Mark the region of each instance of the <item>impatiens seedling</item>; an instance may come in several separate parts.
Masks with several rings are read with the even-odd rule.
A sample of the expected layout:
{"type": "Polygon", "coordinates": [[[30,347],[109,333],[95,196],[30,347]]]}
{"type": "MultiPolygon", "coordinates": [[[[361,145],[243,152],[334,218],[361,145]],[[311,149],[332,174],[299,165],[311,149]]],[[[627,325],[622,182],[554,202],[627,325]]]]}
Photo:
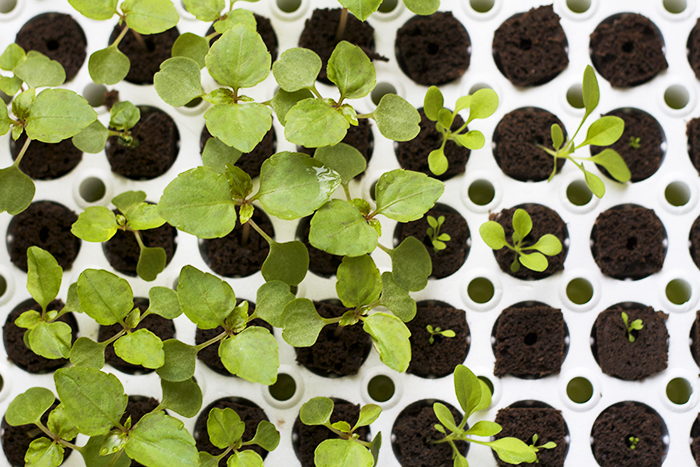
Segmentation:
{"type": "Polygon", "coordinates": [[[450,235],[446,233],[441,233],[440,230],[445,220],[445,216],[439,216],[437,220],[433,216],[427,215],[427,221],[430,226],[426,232],[427,236],[430,238],[434,251],[437,252],[446,248],[446,244],[444,242],[450,241],[451,239],[450,235]]]}
{"type": "Polygon", "coordinates": [[[643,329],[643,323],[642,319],[637,319],[631,322],[628,322],[629,319],[627,314],[624,312],[622,312],[621,315],[623,321],[626,329],[629,342],[636,342],[636,337],[633,333],[633,331],[638,331],[643,329]]]}
{"type": "Polygon", "coordinates": [[[439,327],[433,327],[432,325],[428,324],[426,327],[427,332],[430,334],[429,341],[429,345],[433,345],[435,341],[435,336],[438,335],[448,338],[452,338],[456,336],[455,332],[449,329],[443,330],[439,327]]]}
{"type": "Polygon", "coordinates": [[[499,102],[497,94],[492,89],[480,89],[473,94],[461,97],[457,100],[454,111],[444,108],[444,99],[440,90],[435,86],[431,86],[426,93],[424,100],[424,111],[427,118],[436,123],[436,130],[442,134],[442,139],[440,147],[431,151],[428,157],[429,169],[436,175],[442,175],[448,169],[448,161],[444,152],[447,141],[452,140],[459,146],[473,150],[483,148],[485,141],[483,134],[477,130],[466,131],[468,124],[476,119],[483,119],[492,115],[498,107],[499,102]],[[461,127],[454,131],[450,130],[459,112],[469,108],[469,117],[461,127]]]}
{"type": "Polygon", "coordinates": [[[641,141],[640,137],[638,137],[630,136],[630,138],[628,144],[628,145],[634,149],[639,149],[641,146],[641,141]]]}
{"type": "Polygon", "coordinates": [[[119,43],[130,30],[146,50],[147,46],[141,35],[148,35],[161,33],[175,26],[180,19],[172,0],[123,0],[118,9],[118,0],[68,0],[72,7],[88,18],[100,21],[110,20],[117,14],[120,26],[125,23],[124,27],[115,41],[106,48],[93,53],[88,61],[88,70],[93,81],[98,84],[113,85],[123,80],[127,75],[131,66],[130,59],[118,49],[119,43]]]}
{"type": "Polygon", "coordinates": [[[101,206],[88,207],[78,218],[71,228],[71,232],[77,237],[90,242],[105,242],[110,239],[120,230],[133,232],[140,249],[137,271],[139,277],[147,281],[153,281],[166,265],[166,254],[164,249],[159,247],[153,248],[145,246],[141,237],[140,231],[154,229],[161,226],[166,222],[157,213],[157,206],[145,202],[146,194],[141,191],[128,191],[113,198],[112,202],[120,213],[116,214],[108,208],[101,206]]]}
{"type": "Polygon", "coordinates": [[[228,467],[263,466],[263,459],[255,451],[248,449],[241,450],[242,447],[257,445],[268,451],[273,451],[279,445],[280,435],[273,424],[265,420],[259,422],[254,437],[249,441],[243,441],[242,437],[245,430],[245,424],[234,410],[227,408],[222,409],[214,408],[209,412],[207,423],[207,430],[211,444],[224,451],[217,456],[212,455],[207,452],[199,452],[199,467],[218,467],[221,460],[227,458],[228,467]]]}
{"type": "Polygon", "coordinates": [[[584,72],[582,89],[585,114],[574,135],[568,141],[564,141],[562,129],[558,124],[552,124],[551,131],[553,149],[540,146],[543,150],[553,157],[553,169],[548,181],[551,181],[557,171],[557,165],[558,159],[568,159],[584,173],[585,181],[588,187],[599,199],[605,194],[605,186],[600,178],[584,168],[583,162],[587,161],[603,166],[613,178],[622,183],[630,180],[631,174],[624,160],[615,150],[608,148],[591,157],[583,157],[573,156],[575,151],[586,145],[603,146],[608,146],[616,142],[621,136],[624,130],[624,120],[615,116],[604,116],[594,122],[589,126],[585,140],[579,146],[573,142],[588,117],[599,104],[600,93],[596,76],[592,67],[588,65],[584,72]]]}
{"type": "Polygon", "coordinates": [[[533,244],[524,246],[524,240],[530,233],[532,229],[532,221],[530,216],[524,209],[517,209],[513,216],[512,223],[514,231],[512,238],[513,244],[508,244],[503,227],[495,221],[489,221],[483,224],[479,230],[481,237],[488,246],[494,250],[499,250],[505,246],[516,253],[514,260],[510,268],[512,272],[517,272],[521,264],[532,271],[541,272],[547,268],[548,262],[544,255],[551,256],[559,254],[563,248],[559,239],[551,234],[545,234],[533,244]],[[528,254],[528,250],[537,250],[528,254]]]}
{"type": "Polygon", "coordinates": [[[531,463],[537,462],[537,448],[528,445],[519,439],[512,437],[506,437],[490,441],[483,441],[472,438],[469,436],[490,437],[499,433],[503,429],[499,424],[489,421],[478,421],[466,429],[467,420],[475,412],[488,408],[491,403],[491,394],[486,384],[473,374],[469,369],[462,365],[457,365],[454,374],[454,381],[456,394],[460,405],[464,412],[464,416],[461,422],[457,424],[450,410],[444,404],[437,402],[433,405],[434,412],[440,423],[435,425],[435,429],[439,432],[445,434],[444,438],[430,442],[435,444],[448,442],[452,449],[455,467],[468,467],[469,465],[466,459],[455,446],[455,441],[465,441],[485,445],[491,447],[502,461],[510,464],[531,463]]]}
{"type": "Polygon", "coordinates": [[[130,130],[137,124],[140,119],[140,109],[127,101],[115,103],[110,110],[110,118],[109,127],[113,129],[106,128],[98,119],[83,130],[72,139],[74,145],[83,152],[94,154],[101,152],[105,147],[107,141],[110,136],[118,136],[118,144],[130,147],[137,147],[139,142],[132,137],[130,130]]]}
{"type": "Polygon", "coordinates": [[[352,426],[346,421],[331,423],[330,419],[334,408],[334,403],[331,399],[324,397],[314,397],[301,407],[299,416],[302,423],[308,426],[324,426],[339,437],[325,440],[316,447],[314,455],[314,463],[316,467],[372,467],[376,465],[381,442],[381,431],[374,436],[372,442],[362,441],[356,432],[358,428],[368,426],[378,418],[382,411],[380,407],[374,404],[367,404],[361,408],[359,418],[356,424],[352,426]]]}
{"type": "Polygon", "coordinates": [[[85,99],[72,91],[61,89],[50,89],[64,84],[66,76],[63,67],[57,62],[36,51],[26,52],[16,44],[10,44],[0,56],[0,69],[11,72],[13,76],[0,76],[0,90],[13,98],[11,109],[14,119],[10,116],[5,105],[0,105],[0,137],[10,131],[15,142],[25,131],[27,138],[12,166],[0,170],[0,213],[7,211],[10,215],[15,215],[23,211],[30,205],[36,191],[33,181],[18,168],[32,140],[48,143],[56,143],[74,136],[96,120],[97,114],[85,99]],[[47,88],[37,94],[36,88],[47,88]]]}

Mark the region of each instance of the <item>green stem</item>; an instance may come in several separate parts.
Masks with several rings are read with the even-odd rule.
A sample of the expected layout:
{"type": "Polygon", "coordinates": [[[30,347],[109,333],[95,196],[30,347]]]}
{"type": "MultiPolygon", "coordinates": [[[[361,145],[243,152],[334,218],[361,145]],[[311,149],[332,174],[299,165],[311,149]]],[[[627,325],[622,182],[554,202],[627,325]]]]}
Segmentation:
{"type": "Polygon", "coordinates": [[[205,40],[206,38],[207,42],[209,42],[220,34],[219,32],[215,32],[207,36],[205,36],[205,40]]]}
{"type": "Polygon", "coordinates": [[[335,40],[336,42],[340,42],[343,37],[346,27],[348,16],[348,8],[343,8],[341,12],[340,20],[336,31],[335,40]]]}
{"type": "Polygon", "coordinates": [[[58,443],[64,446],[75,450],[81,452],[82,448],[69,442],[69,441],[64,440],[52,432],[47,428],[39,421],[36,424],[37,427],[53,441],[58,443]]]}
{"type": "Polygon", "coordinates": [[[117,47],[128,31],[130,26],[126,25],[125,26],[118,37],[117,38],[110,46],[112,46],[117,47]]]}
{"type": "Polygon", "coordinates": [[[22,148],[13,165],[17,167],[19,167],[19,165],[28,148],[31,141],[32,141],[28,136],[22,148]]]}
{"type": "Polygon", "coordinates": [[[124,449],[120,449],[115,455],[113,459],[110,463],[108,467],[113,467],[117,462],[120,457],[124,451],[124,449]]]}
{"type": "Polygon", "coordinates": [[[265,233],[265,232],[250,218],[246,224],[250,224],[253,228],[255,230],[271,245],[275,241],[265,233]]]}
{"type": "Polygon", "coordinates": [[[345,194],[346,198],[348,202],[351,202],[352,200],[348,185],[347,183],[343,184],[342,184],[345,194]]]}
{"type": "Polygon", "coordinates": [[[132,31],[137,41],[140,44],[144,51],[148,51],[148,48],[145,41],[141,35],[141,34],[132,29],[132,31]]]}
{"type": "Polygon", "coordinates": [[[214,344],[226,337],[227,333],[228,332],[224,332],[219,335],[203,343],[196,346],[194,347],[198,350],[196,351],[198,352],[209,346],[214,344]]]}
{"type": "Polygon", "coordinates": [[[386,247],[385,247],[380,243],[377,244],[377,245],[381,250],[390,255],[392,250],[386,247]]]}
{"type": "Polygon", "coordinates": [[[112,337],[105,341],[101,342],[105,347],[112,343],[121,337],[126,334],[126,333],[125,329],[123,329],[118,333],[116,334],[112,337]]]}
{"type": "Polygon", "coordinates": [[[308,88],[317,98],[322,99],[324,98],[322,96],[316,88],[314,83],[314,85],[311,86],[313,87],[308,88]]]}

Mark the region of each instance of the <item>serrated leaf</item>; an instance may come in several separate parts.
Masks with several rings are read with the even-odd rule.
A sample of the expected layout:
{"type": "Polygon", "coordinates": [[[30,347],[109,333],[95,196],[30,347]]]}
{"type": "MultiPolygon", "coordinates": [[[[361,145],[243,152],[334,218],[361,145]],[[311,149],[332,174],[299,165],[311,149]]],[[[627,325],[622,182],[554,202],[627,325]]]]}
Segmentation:
{"type": "Polygon", "coordinates": [[[506,246],[507,242],[505,236],[505,232],[502,226],[498,223],[494,221],[488,221],[479,227],[479,232],[482,239],[487,245],[490,248],[497,251],[506,246]]]}
{"type": "Polygon", "coordinates": [[[624,160],[615,150],[608,148],[589,158],[591,161],[599,165],[603,166],[614,179],[622,183],[628,182],[631,178],[631,173],[624,160]]]}
{"type": "Polygon", "coordinates": [[[246,104],[224,105],[216,105],[209,109],[204,116],[209,132],[226,144],[246,153],[250,152],[259,144],[270,129],[272,124],[271,111],[268,107],[258,103],[248,103],[246,104]]]}
{"type": "Polygon", "coordinates": [[[389,252],[391,257],[393,278],[399,286],[409,291],[418,291],[422,290],[427,286],[428,278],[432,272],[432,262],[430,256],[422,242],[413,237],[408,237],[403,240],[399,246],[389,252]]]}
{"type": "Polygon", "coordinates": [[[372,314],[364,320],[363,328],[372,338],[373,343],[379,354],[381,361],[393,370],[400,372],[405,372],[411,360],[411,348],[409,338],[411,334],[405,324],[395,316],[380,312],[372,314]]]}
{"type": "Polygon", "coordinates": [[[283,328],[283,332],[282,336],[287,343],[295,347],[308,347],[314,344],[320,332],[326,324],[325,320],[319,315],[312,301],[304,298],[298,298],[293,300],[286,305],[281,317],[283,328]]]}
{"type": "MultiPolygon", "coordinates": [[[[372,63],[361,48],[346,41],[342,41],[337,44],[328,61],[327,68],[327,75],[329,80],[338,86],[342,98],[356,99],[361,98],[369,94],[376,85],[376,73],[372,63]]],[[[376,3],[377,0],[370,0],[376,3]]]]}
{"type": "Polygon", "coordinates": [[[444,98],[439,88],[435,86],[431,86],[426,93],[424,100],[424,111],[427,118],[432,121],[437,121],[439,112],[443,109],[444,105],[444,98]]]}
{"type": "Polygon", "coordinates": [[[224,320],[236,305],[234,292],[228,283],[211,274],[202,272],[191,266],[187,265],[181,271],[178,282],[177,291],[180,304],[182,310],[192,322],[202,329],[213,329],[224,324],[224,320]]]}
{"type": "Polygon", "coordinates": [[[196,347],[185,344],[175,339],[170,339],[163,342],[164,364],[155,371],[163,380],[177,382],[187,380],[193,376],[196,368],[196,359],[198,351],[196,347]]]}
{"type": "Polygon", "coordinates": [[[14,71],[15,67],[21,63],[26,58],[26,54],[23,48],[16,44],[13,43],[8,46],[0,56],[0,69],[11,72],[14,71]]]}
{"type": "Polygon", "coordinates": [[[193,59],[185,56],[175,56],[160,64],[160,71],[155,74],[153,78],[155,88],[160,98],[173,107],[181,107],[203,94],[201,83],[200,64],[193,59]]]}
{"type": "Polygon", "coordinates": [[[121,9],[126,15],[126,24],[137,32],[144,35],[157,34],[165,31],[175,26],[179,20],[179,16],[172,0],[124,0],[121,5],[121,9]]]}
{"type": "Polygon", "coordinates": [[[127,75],[130,69],[131,64],[129,58],[115,46],[111,46],[94,52],[90,57],[88,63],[88,69],[91,79],[97,84],[113,85],[122,81],[127,75]]]}
{"type": "Polygon", "coordinates": [[[209,42],[203,37],[190,33],[182,33],[176,40],[172,48],[172,57],[186,57],[195,61],[199,67],[200,70],[206,66],[205,57],[209,50],[209,42]]]}
{"type": "Polygon", "coordinates": [[[9,405],[5,414],[5,419],[10,426],[18,426],[37,423],[54,402],[55,398],[54,394],[48,389],[39,387],[33,387],[15,397],[9,405]]]}
{"type": "Polygon", "coordinates": [[[419,219],[431,208],[444,192],[444,184],[422,173],[397,169],[383,174],[377,183],[375,190],[377,207],[375,213],[380,213],[389,218],[401,222],[407,222],[419,219]]]}
{"type": "Polygon", "coordinates": [[[416,137],[420,131],[420,115],[414,107],[404,99],[395,94],[385,94],[381,99],[373,115],[381,134],[387,138],[396,141],[409,141],[416,137]]]}
{"type": "Polygon", "coordinates": [[[371,253],[376,247],[378,242],[378,233],[366,220],[357,208],[349,202],[337,199],[333,199],[317,210],[310,223],[309,242],[315,247],[332,254],[343,256],[358,256],[371,253]]]}
{"type": "Polygon", "coordinates": [[[31,178],[26,175],[19,170],[18,166],[13,165],[4,169],[0,169],[0,212],[6,211],[11,215],[15,215],[25,210],[31,203],[35,193],[35,186],[31,178]]]}
{"type": "Polygon", "coordinates": [[[297,285],[305,278],[309,264],[309,254],[304,244],[298,241],[294,241],[285,243],[271,242],[268,256],[262,266],[261,272],[266,281],[278,280],[293,286],[297,285]]]}
{"type": "Polygon", "coordinates": [[[338,297],[346,307],[353,308],[374,303],[379,298],[382,288],[382,283],[379,271],[369,254],[356,257],[344,257],[340,266],[338,267],[336,289],[338,297]]]}
{"type": "Polygon", "coordinates": [[[314,397],[302,405],[299,414],[300,419],[304,424],[308,426],[325,425],[330,422],[330,418],[334,409],[334,401],[326,397],[314,397]]]}
{"type": "Polygon", "coordinates": [[[64,450],[63,446],[53,442],[47,438],[41,437],[31,442],[24,458],[26,463],[25,465],[31,467],[57,467],[63,462],[64,454],[64,450]]]}
{"type": "Polygon", "coordinates": [[[415,316],[417,308],[416,303],[410,296],[407,290],[397,284],[391,272],[385,272],[381,275],[383,287],[382,286],[381,305],[386,307],[395,315],[404,322],[410,322],[415,316]]]}
{"type": "Polygon", "coordinates": [[[350,124],[339,110],[329,105],[323,99],[305,99],[300,101],[286,113],[285,139],[295,144],[311,148],[333,145],[337,144],[345,137],[350,124]]]}
{"type": "Polygon", "coordinates": [[[28,269],[27,282],[27,289],[37,303],[45,310],[51,301],[55,299],[58,294],[62,280],[63,270],[59,265],[55,258],[48,252],[36,246],[32,246],[27,249],[27,265],[28,269]]]}
{"type": "Polygon", "coordinates": [[[66,78],[65,72],[62,65],[58,62],[36,51],[31,50],[27,54],[26,59],[22,61],[15,67],[14,72],[15,76],[26,82],[31,88],[44,87],[56,87],[62,85],[66,78]]]}
{"type": "Polygon", "coordinates": [[[314,158],[319,161],[325,166],[331,169],[340,175],[342,184],[346,184],[355,177],[366,170],[367,162],[358,149],[342,142],[332,146],[319,147],[315,152],[314,158]]]}
{"type": "Polygon", "coordinates": [[[275,384],[277,377],[277,370],[279,366],[278,343],[266,328],[252,325],[239,334],[234,335],[222,341],[219,347],[219,354],[224,365],[229,372],[249,381],[267,385],[275,384]]]}
{"type": "Polygon", "coordinates": [[[201,389],[194,379],[194,377],[180,382],[170,382],[161,378],[162,400],[161,405],[166,409],[171,410],[187,418],[195,417],[201,408],[203,398],[201,389]]]}
{"type": "Polygon", "coordinates": [[[293,93],[304,89],[313,88],[316,78],[322,67],[322,62],[319,56],[311,50],[303,48],[293,48],[287,50],[281,54],[278,60],[273,64],[272,69],[275,78],[281,89],[289,93],[293,93]]]}
{"type": "Polygon", "coordinates": [[[75,147],[84,152],[91,154],[96,154],[102,152],[104,149],[109,135],[109,131],[100,121],[96,120],[94,122],[86,127],[71,139],[75,147]]]}
{"type": "Polygon", "coordinates": [[[199,467],[199,458],[194,439],[181,421],[176,419],[161,412],[146,414],[135,426],[130,433],[125,448],[128,455],[137,462],[152,467],[199,467]]]}
{"type": "Polygon", "coordinates": [[[164,360],[163,343],[161,339],[147,329],[139,329],[134,332],[128,333],[117,340],[114,344],[114,349],[116,354],[125,361],[134,365],[141,365],[147,368],[156,369],[160,367],[164,364],[164,360]]]}
{"type": "Polygon", "coordinates": [[[99,370],[103,368],[105,363],[105,346],[86,337],[79,337],[75,342],[70,350],[70,361],[76,366],[81,366],[94,368],[99,370]]]}
{"type": "Polygon", "coordinates": [[[63,89],[46,89],[37,95],[31,109],[26,128],[27,136],[31,139],[35,139],[47,143],[57,143],[63,140],[74,136],[82,131],[86,127],[96,120],[97,115],[95,111],[84,98],[71,91],[63,89]]]}
{"type": "Polygon", "coordinates": [[[65,414],[64,406],[60,403],[55,409],[50,412],[47,424],[47,428],[56,435],[66,440],[73,440],[79,433],[77,429],[70,421],[65,414]]]}
{"type": "Polygon", "coordinates": [[[212,45],[206,57],[206,63],[211,76],[220,83],[231,87],[235,90],[252,87],[263,81],[270,74],[271,57],[261,37],[256,31],[246,24],[238,23],[228,30],[212,45]]]}
{"type": "Polygon", "coordinates": [[[82,310],[101,325],[112,325],[122,321],[133,308],[133,292],[128,282],[112,273],[103,270],[87,269],[80,274],[78,281],[78,292],[82,310]]]}
{"type": "Polygon", "coordinates": [[[72,234],[81,239],[91,242],[106,242],[115,235],[119,228],[115,215],[112,211],[105,207],[101,206],[91,206],[79,215],[77,221],[72,225],[71,230],[72,234]]]}
{"type": "Polygon", "coordinates": [[[42,321],[35,327],[27,332],[26,338],[32,351],[38,355],[50,359],[68,358],[70,356],[72,336],[72,329],[68,324],[61,322],[55,322],[49,323],[42,321]]]}

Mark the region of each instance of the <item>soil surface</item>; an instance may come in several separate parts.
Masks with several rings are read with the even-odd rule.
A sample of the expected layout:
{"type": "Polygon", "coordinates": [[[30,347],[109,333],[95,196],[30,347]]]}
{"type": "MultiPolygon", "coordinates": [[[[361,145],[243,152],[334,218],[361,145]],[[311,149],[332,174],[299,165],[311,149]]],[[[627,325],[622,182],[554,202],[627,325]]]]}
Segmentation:
{"type": "Polygon", "coordinates": [[[699,269],[700,267],[700,216],[694,222],[691,228],[690,235],[690,248],[691,256],[694,262],[699,269]]]}
{"type": "Polygon", "coordinates": [[[700,79],[700,19],[699,17],[690,34],[687,42],[688,58],[689,63],[697,78],[700,79]]]}
{"type": "MultiPolygon", "coordinates": [[[[504,429],[494,437],[498,439],[505,437],[516,437],[530,446],[533,441],[533,435],[538,434],[536,446],[541,446],[548,442],[556,442],[556,447],[552,449],[540,449],[537,455],[538,459],[537,463],[521,463],[520,466],[527,465],[541,467],[563,467],[568,450],[568,443],[566,439],[568,432],[567,425],[561,412],[553,408],[535,407],[506,407],[499,410],[494,421],[504,429]]],[[[499,466],[504,467],[512,465],[504,462],[492,451],[499,466]]]]}
{"type": "MultiPolygon", "coordinates": [[[[181,33],[174,27],[161,33],[149,35],[140,35],[141,41],[136,35],[135,31],[131,30],[127,33],[118,45],[118,49],[130,59],[131,66],[125,80],[131,83],[139,85],[146,85],[153,84],[153,77],[160,69],[160,64],[171,57],[172,46],[181,33]]],[[[116,24],[109,39],[110,45],[114,42],[124,27],[116,24]]]]}
{"type": "MultiPolygon", "coordinates": [[[[273,125],[265,135],[262,140],[251,152],[242,154],[235,165],[240,168],[252,178],[259,177],[262,163],[276,152],[277,144],[277,136],[273,125]]],[[[207,141],[212,137],[205,125],[200,136],[200,155],[204,151],[207,141]]]]}
{"type": "Polygon", "coordinates": [[[693,118],[688,122],[686,130],[688,141],[688,152],[693,165],[700,175],[700,118],[693,118]]]}
{"type": "MultiPolygon", "coordinates": [[[[58,178],[68,173],[72,170],[81,162],[83,153],[74,146],[71,139],[67,139],[58,143],[50,144],[35,140],[31,142],[21,161],[19,166],[21,171],[36,180],[50,180],[58,178]]],[[[17,158],[26,141],[26,133],[23,133],[17,141],[10,139],[10,148],[13,161],[17,158]]]]}

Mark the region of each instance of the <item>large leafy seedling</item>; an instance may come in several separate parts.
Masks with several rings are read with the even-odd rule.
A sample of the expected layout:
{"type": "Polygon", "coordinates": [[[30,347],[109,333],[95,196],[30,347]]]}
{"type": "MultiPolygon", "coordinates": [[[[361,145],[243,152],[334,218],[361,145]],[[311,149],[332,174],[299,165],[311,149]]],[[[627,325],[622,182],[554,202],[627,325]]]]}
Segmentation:
{"type": "Polygon", "coordinates": [[[87,153],[96,154],[104,150],[109,136],[118,136],[117,140],[120,145],[134,148],[139,145],[139,141],[132,136],[131,129],[137,124],[140,119],[140,109],[127,101],[123,101],[115,104],[110,110],[110,118],[109,127],[113,129],[106,128],[99,120],[95,121],[73,137],[72,141],[75,146],[82,151],[87,153]]]}

